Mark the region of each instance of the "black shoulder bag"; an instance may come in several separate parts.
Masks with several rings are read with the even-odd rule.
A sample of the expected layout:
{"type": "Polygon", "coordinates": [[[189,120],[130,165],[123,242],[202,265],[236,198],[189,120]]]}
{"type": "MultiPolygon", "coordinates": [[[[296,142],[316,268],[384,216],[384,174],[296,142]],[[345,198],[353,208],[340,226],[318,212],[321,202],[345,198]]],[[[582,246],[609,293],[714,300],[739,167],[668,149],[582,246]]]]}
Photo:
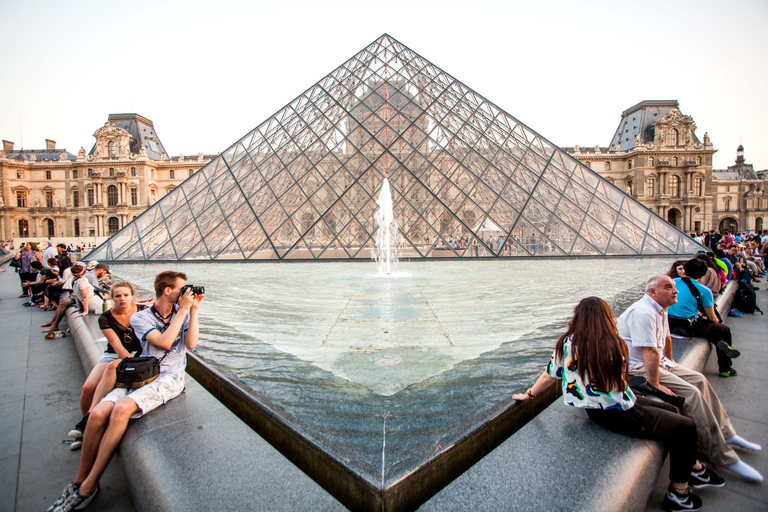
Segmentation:
{"type": "MultiPolygon", "coordinates": [[[[141,347],[133,357],[124,358],[119,364],[116,369],[116,378],[115,387],[134,389],[139,388],[155,380],[160,375],[160,365],[163,359],[167,356],[170,349],[166,351],[162,358],[158,360],[155,356],[141,356],[142,351],[141,347]]],[[[160,333],[164,333],[171,321],[166,324],[162,316],[151,306],[153,314],[163,321],[164,326],[160,333]]]]}
{"type": "MultiPolygon", "coordinates": [[[[690,291],[692,295],[696,298],[697,302],[697,308],[703,317],[700,316],[696,321],[710,322],[710,320],[706,317],[706,313],[702,302],[700,293],[698,289],[691,281],[691,279],[687,277],[682,277],[681,280],[686,284],[690,291]]],[[[719,323],[722,323],[723,321],[717,309],[713,307],[714,311],[719,323]]]]}

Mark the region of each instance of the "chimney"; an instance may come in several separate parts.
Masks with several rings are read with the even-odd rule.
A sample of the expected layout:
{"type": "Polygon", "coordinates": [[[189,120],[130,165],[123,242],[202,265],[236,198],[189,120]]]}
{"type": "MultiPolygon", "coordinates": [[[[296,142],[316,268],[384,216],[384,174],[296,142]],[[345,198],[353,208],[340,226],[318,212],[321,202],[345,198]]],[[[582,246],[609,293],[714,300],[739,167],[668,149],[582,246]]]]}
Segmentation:
{"type": "Polygon", "coordinates": [[[55,150],[56,148],[56,141],[48,139],[45,139],[46,145],[46,149],[49,150],[55,150]]]}
{"type": "Polygon", "coordinates": [[[14,142],[3,140],[3,151],[13,151],[14,147],[14,142]]]}

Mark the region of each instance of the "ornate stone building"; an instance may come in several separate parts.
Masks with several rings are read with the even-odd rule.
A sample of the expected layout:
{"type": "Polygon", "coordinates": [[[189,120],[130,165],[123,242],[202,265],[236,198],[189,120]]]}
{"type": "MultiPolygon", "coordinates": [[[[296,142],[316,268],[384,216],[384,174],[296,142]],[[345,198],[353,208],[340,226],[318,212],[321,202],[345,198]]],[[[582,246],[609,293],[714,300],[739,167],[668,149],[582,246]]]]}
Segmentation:
{"type": "Polygon", "coordinates": [[[752,164],[746,164],[744,157],[744,147],[739,144],[735,164],[724,170],[713,170],[713,184],[715,188],[714,224],[718,230],[728,230],[732,232],[745,230],[758,231],[768,228],[768,171],[755,171],[752,164]]]}
{"type": "Polygon", "coordinates": [[[643,101],[623,112],[619,125],[609,147],[567,147],[566,151],[680,229],[689,232],[698,232],[713,227],[715,220],[716,191],[713,184],[712,155],[716,152],[706,132],[701,142],[695,132],[696,126],[691,116],[684,115],[680,112],[678,102],[673,101],[643,101]]]}
{"type": "Polygon", "coordinates": [[[96,141],[88,155],[82,147],[75,156],[64,149],[57,149],[55,141],[46,140],[46,149],[14,149],[14,143],[4,140],[0,158],[0,240],[40,240],[48,237],[73,243],[95,243],[113,234],[203,166],[215,155],[200,154],[189,160],[183,155],[169,156],[155,131],[152,121],[137,114],[111,114],[105,124],[94,133],[96,141]]]}

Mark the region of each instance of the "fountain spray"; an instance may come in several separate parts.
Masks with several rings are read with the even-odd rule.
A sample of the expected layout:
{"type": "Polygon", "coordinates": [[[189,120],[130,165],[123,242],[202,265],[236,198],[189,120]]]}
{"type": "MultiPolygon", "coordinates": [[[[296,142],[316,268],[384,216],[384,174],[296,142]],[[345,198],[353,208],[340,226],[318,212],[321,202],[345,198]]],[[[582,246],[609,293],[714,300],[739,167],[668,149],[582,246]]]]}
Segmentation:
{"type": "Polygon", "coordinates": [[[401,247],[401,239],[399,234],[397,221],[395,220],[393,210],[392,195],[388,178],[384,177],[379,197],[377,201],[379,208],[375,215],[379,228],[376,233],[376,245],[373,252],[373,256],[376,260],[378,265],[378,271],[380,275],[390,275],[397,262],[401,247]]]}

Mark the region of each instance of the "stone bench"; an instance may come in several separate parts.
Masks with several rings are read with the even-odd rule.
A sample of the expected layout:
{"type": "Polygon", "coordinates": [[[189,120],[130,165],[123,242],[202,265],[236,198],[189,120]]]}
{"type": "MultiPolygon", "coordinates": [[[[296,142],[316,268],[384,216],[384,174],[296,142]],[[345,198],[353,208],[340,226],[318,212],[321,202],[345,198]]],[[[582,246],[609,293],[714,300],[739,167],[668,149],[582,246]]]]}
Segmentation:
{"type": "MultiPolygon", "coordinates": [[[[504,510],[555,510],[562,509],[591,511],[644,510],[666,455],[660,443],[616,435],[591,422],[584,411],[565,405],[560,398],[480,461],[420,507],[420,511],[504,510]]],[[[674,358],[689,368],[702,371],[710,354],[710,345],[705,339],[695,338],[691,340],[673,340],[674,358]]],[[[737,285],[730,283],[716,301],[716,305],[723,318],[727,317],[737,285]]]]}
{"type": "MultiPolygon", "coordinates": [[[[340,503],[226,408],[192,378],[186,375],[186,392],[143,418],[131,422],[119,448],[120,459],[124,465],[134,503],[139,511],[178,510],[248,510],[303,511],[345,510],[340,503]]],[[[89,373],[104,351],[107,342],[95,340],[102,337],[96,315],[72,319],[74,309],[70,309],[67,319],[85,370],[89,373]]]]}

